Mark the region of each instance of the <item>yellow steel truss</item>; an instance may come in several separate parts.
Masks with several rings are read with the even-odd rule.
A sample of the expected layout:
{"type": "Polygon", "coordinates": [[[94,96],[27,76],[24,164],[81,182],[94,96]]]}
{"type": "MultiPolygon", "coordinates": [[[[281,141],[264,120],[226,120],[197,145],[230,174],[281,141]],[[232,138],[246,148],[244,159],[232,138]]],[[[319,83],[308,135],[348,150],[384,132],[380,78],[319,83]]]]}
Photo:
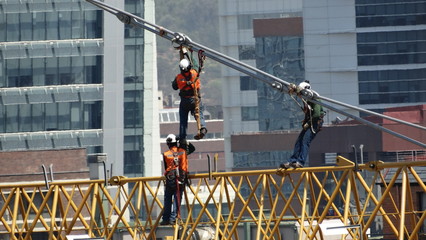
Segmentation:
{"type": "MultiPolygon", "coordinates": [[[[190,239],[199,226],[210,226],[214,231],[214,239],[244,239],[241,226],[251,226],[252,232],[251,239],[290,239],[283,236],[282,226],[287,222],[294,222],[298,232],[296,239],[326,239],[321,225],[332,218],[343,224],[344,233],[341,239],[368,239],[368,230],[378,221],[385,225],[383,232],[390,239],[421,239],[426,215],[425,209],[418,209],[413,202],[416,195],[412,189],[416,185],[422,194],[426,194],[426,187],[424,182],[416,171],[416,167],[426,167],[426,161],[395,163],[373,162],[357,166],[343,157],[337,157],[337,166],[303,168],[294,170],[266,170],[211,173],[191,175],[192,184],[186,188],[182,208],[182,217],[174,227],[174,239],[190,239]],[[399,192],[393,191],[398,186],[399,192]]],[[[125,232],[133,239],[156,239],[162,212],[163,177],[126,178],[117,176],[110,179],[106,186],[103,180],[79,181],[61,181],[51,182],[48,190],[43,183],[0,185],[1,223],[0,234],[10,239],[33,239],[36,233],[44,232],[49,239],[65,239],[68,234],[85,233],[92,237],[112,239],[115,232],[125,232]]]]}

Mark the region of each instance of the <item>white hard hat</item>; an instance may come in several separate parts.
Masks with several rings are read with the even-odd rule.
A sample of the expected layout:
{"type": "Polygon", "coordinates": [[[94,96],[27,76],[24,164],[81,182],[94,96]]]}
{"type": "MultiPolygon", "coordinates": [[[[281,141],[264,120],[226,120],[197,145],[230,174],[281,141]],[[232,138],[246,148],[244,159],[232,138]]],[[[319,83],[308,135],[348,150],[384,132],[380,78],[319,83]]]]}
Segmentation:
{"type": "Polygon", "coordinates": [[[303,90],[306,89],[310,89],[311,86],[310,85],[308,80],[304,80],[306,81],[300,83],[297,88],[297,93],[298,93],[303,90]]]}
{"type": "Polygon", "coordinates": [[[175,143],[177,142],[177,138],[176,135],[172,134],[169,134],[166,139],[166,142],[169,143],[175,143]]]}
{"type": "Polygon", "coordinates": [[[179,64],[179,66],[180,70],[186,72],[190,70],[191,69],[191,65],[188,59],[182,59],[179,64]]]}

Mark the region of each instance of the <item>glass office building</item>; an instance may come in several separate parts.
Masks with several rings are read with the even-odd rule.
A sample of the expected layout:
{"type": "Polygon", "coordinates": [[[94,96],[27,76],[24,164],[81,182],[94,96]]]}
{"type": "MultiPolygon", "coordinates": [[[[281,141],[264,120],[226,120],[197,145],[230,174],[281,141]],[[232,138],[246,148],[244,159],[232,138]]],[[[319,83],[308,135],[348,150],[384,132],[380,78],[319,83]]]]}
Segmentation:
{"type": "MultiPolygon", "coordinates": [[[[345,1],[336,0],[272,1],[237,0],[239,1],[219,1],[221,44],[222,52],[290,82],[297,82],[303,79],[309,80],[313,89],[321,95],[331,99],[351,105],[380,112],[387,108],[422,104],[426,103],[426,9],[426,0],[367,0],[345,1]],[[261,19],[276,19],[303,16],[303,28],[299,38],[292,36],[280,36],[276,34],[283,24],[278,26],[264,25],[262,29],[271,29],[271,36],[259,37],[253,36],[253,23],[261,19]],[[303,60],[293,59],[294,52],[303,57],[303,60]],[[293,52],[286,52],[285,45],[292,46],[293,52]]],[[[224,67],[222,72],[223,78],[223,100],[225,151],[228,169],[250,162],[250,156],[259,155],[258,151],[239,153],[232,150],[231,136],[239,134],[255,134],[297,128],[298,114],[291,111],[286,113],[290,106],[296,106],[292,100],[285,101],[286,96],[282,96],[267,85],[242,74],[224,67]]],[[[328,111],[324,118],[327,125],[347,117],[333,111],[328,111]]],[[[357,111],[341,105],[335,107],[342,111],[357,116],[361,114],[357,111]]],[[[286,24],[290,31],[295,25],[286,24]]],[[[261,155],[265,160],[269,156],[261,155]]]]}
{"type": "Polygon", "coordinates": [[[383,104],[416,103],[426,102],[426,29],[426,1],[386,1],[356,0],[356,25],[359,30],[357,34],[358,64],[362,70],[358,71],[359,85],[359,104],[383,104]],[[368,68],[374,65],[376,69],[368,68]]]}
{"type": "MultiPolygon", "coordinates": [[[[261,19],[282,19],[292,17],[300,17],[302,13],[302,1],[292,0],[275,0],[267,1],[245,0],[230,1],[220,0],[219,5],[221,44],[221,52],[252,66],[290,81],[296,81],[303,77],[303,66],[299,66],[291,73],[286,70],[294,63],[303,63],[303,56],[301,60],[299,55],[303,53],[303,38],[278,35],[271,36],[253,37],[254,31],[254,21],[261,19]],[[296,56],[298,60],[294,61],[296,56]],[[287,58],[288,54],[292,55],[287,58]]],[[[222,98],[224,117],[225,156],[227,169],[266,166],[277,166],[279,159],[289,158],[289,151],[267,151],[253,149],[249,152],[232,150],[231,135],[236,134],[253,133],[280,130],[287,130],[293,127],[298,112],[290,98],[272,88],[267,84],[241,73],[230,69],[224,66],[222,70],[222,98]]]]}
{"type": "MultiPolygon", "coordinates": [[[[155,130],[155,117],[144,121],[144,114],[157,116],[152,89],[156,87],[156,79],[154,74],[146,71],[155,71],[155,57],[154,50],[145,50],[144,45],[145,41],[156,42],[152,36],[146,39],[142,30],[129,28],[117,20],[115,16],[109,14],[82,0],[56,0],[50,1],[38,0],[26,1],[13,0],[0,3],[0,151],[38,150],[72,148],[86,148],[88,153],[107,153],[111,174],[135,176],[150,174],[152,169],[146,170],[145,158],[151,159],[153,154],[157,154],[159,147],[144,149],[146,139],[144,127],[155,130]],[[144,88],[148,88],[148,95],[144,96],[144,88]],[[144,102],[144,97],[152,100],[144,102]]],[[[123,4],[109,0],[110,4],[139,16],[154,19],[154,5],[149,1],[126,0],[123,4]]],[[[150,131],[147,138],[158,138],[159,133],[153,135],[150,131]]]]}
{"type": "MultiPolygon", "coordinates": [[[[395,0],[358,0],[350,2],[318,0],[318,1],[304,1],[304,24],[306,75],[307,79],[315,79],[314,86],[319,93],[330,98],[352,105],[379,112],[387,108],[422,104],[426,103],[426,81],[425,77],[426,65],[426,34],[426,16],[425,12],[426,1],[422,0],[409,1],[395,0]]],[[[342,116],[331,111],[326,120],[332,121],[342,116]]],[[[343,111],[356,115],[363,115],[358,112],[344,107],[338,107],[343,111]]]]}

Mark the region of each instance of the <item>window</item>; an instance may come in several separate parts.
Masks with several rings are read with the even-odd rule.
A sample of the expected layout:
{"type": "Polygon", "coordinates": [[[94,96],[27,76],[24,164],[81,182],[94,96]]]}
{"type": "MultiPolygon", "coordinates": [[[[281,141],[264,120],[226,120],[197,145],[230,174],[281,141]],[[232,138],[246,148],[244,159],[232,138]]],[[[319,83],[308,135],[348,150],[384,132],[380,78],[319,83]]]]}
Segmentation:
{"type": "Polygon", "coordinates": [[[70,130],[71,128],[71,108],[70,103],[61,103],[61,107],[58,107],[58,129],[63,130],[70,130]]]}
{"type": "Polygon", "coordinates": [[[102,56],[89,56],[87,57],[72,57],[25,59],[6,59],[4,64],[6,72],[5,76],[5,80],[0,83],[0,86],[5,87],[18,87],[33,86],[56,85],[82,84],[101,83],[102,56]]]}
{"type": "Polygon", "coordinates": [[[5,123],[5,108],[6,108],[5,106],[0,104],[0,133],[4,133],[5,131],[6,124],[5,123]]]}
{"type": "Polygon", "coordinates": [[[30,132],[31,130],[31,122],[32,118],[31,111],[31,105],[19,105],[19,118],[18,116],[19,122],[18,127],[20,132],[30,132]]]}
{"type": "Polygon", "coordinates": [[[241,107],[242,122],[243,121],[255,121],[259,119],[258,114],[258,108],[256,107],[241,107]]]}
{"type": "Polygon", "coordinates": [[[142,95],[141,91],[125,91],[124,116],[124,123],[126,128],[129,128],[142,127],[142,108],[143,108],[141,96],[142,95]]]}
{"type": "Polygon", "coordinates": [[[392,2],[387,1],[373,0],[369,1],[361,0],[356,0],[356,17],[357,15],[356,23],[357,27],[391,26],[418,25],[426,23],[426,17],[424,13],[425,11],[426,1],[410,1],[406,2],[401,0],[392,2]]]}
{"type": "Polygon", "coordinates": [[[72,39],[76,39],[83,38],[84,36],[84,27],[83,23],[84,23],[83,13],[79,11],[73,11],[71,14],[71,25],[72,39]]]}
{"type": "Polygon", "coordinates": [[[7,21],[6,28],[7,28],[6,33],[7,38],[5,39],[9,42],[20,41],[20,37],[19,18],[19,14],[6,14],[6,23],[7,21]]]}
{"type": "Polygon", "coordinates": [[[238,15],[237,23],[238,25],[238,29],[252,29],[253,27],[253,21],[254,19],[271,18],[293,17],[299,17],[302,15],[298,12],[286,12],[288,13],[280,12],[282,13],[278,13],[258,14],[245,14],[238,15]]]}
{"type": "Polygon", "coordinates": [[[238,50],[239,48],[239,59],[241,60],[245,60],[256,59],[255,45],[239,45],[238,50]]]}
{"type": "Polygon", "coordinates": [[[7,127],[6,131],[7,133],[18,132],[18,125],[19,121],[18,114],[18,105],[9,105],[4,107],[6,107],[6,127],[7,127]]]}
{"type": "Polygon", "coordinates": [[[404,103],[421,102],[426,100],[426,68],[420,69],[398,70],[367,71],[358,72],[359,85],[359,89],[360,97],[359,95],[360,104],[396,103],[404,103]]]}
{"type": "MultiPolygon", "coordinates": [[[[293,83],[299,83],[305,79],[304,53],[303,46],[303,37],[295,36],[283,36],[281,37],[266,37],[256,38],[256,53],[257,55],[256,64],[260,69],[277,77],[293,83]]],[[[258,105],[257,112],[259,128],[260,131],[271,131],[293,129],[300,126],[300,115],[304,114],[288,95],[276,90],[266,83],[257,80],[258,105]]]]}
{"type": "Polygon", "coordinates": [[[32,112],[31,121],[32,119],[32,125],[31,127],[32,131],[43,131],[45,130],[44,127],[43,115],[44,111],[44,104],[31,104],[32,112]]]}
{"type": "Polygon", "coordinates": [[[82,120],[83,119],[82,114],[82,107],[80,102],[74,102],[72,103],[71,104],[71,113],[70,117],[71,121],[71,129],[80,129],[83,127],[82,120]]]}
{"type": "Polygon", "coordinates": [[[59,29],[58,25],[59,23],[58,14],[55,10],[55,12],[47,12],[45,22],[46,20],[46,27],[45,25],[47,35],[46,38],[48,39],[55,40],[59,39],[59,29]]]}
{"type": "Polygon", "coordinates": [[[247,76],[241,76],[240,79],[240,90],[242,91],[253,90],[257,90],[257,81],[251,77],[247,76]]]}
{"type": "Polygon", "coordinates": [[[415,31],[382,32],[359,33],[357,36],[358,40],[357,46],[358,50],[358,64],[362,66],[375,65],[413,64],[426,63],[426,39],[419,37],[426,35],[426,30],[419,30],[415,31]]]}
{"type": "Polygon", "coordinates": [[[336,163],[336,161],[337,153],[324,153],[324,161],[325,165],[335,165],[336,163]]]}
{"type": "Polygon", "coordinates": [[[140,150],[142,146],[142,137],[138,135],[139,136],[134,135],[132,136],[125,136],[124,139],[124,149],[127,150],[132,151],[136,150],[140,150]]]}
{"type": "Polygon", "coordinates": [[[143,175],[143,162],[141,158],[141,152],[139,151],[125,151],[124,154],[124,174],[139,174],[143,175]]]}
{"type": "Polygon", "coordinates": [[[32,18],[30,14],[25,13],[23,14],[21,13],[19,14],[20,18],[20,30],[21,34],[20,39],[22,41],[28,41],[32,40],[32,18]]]}

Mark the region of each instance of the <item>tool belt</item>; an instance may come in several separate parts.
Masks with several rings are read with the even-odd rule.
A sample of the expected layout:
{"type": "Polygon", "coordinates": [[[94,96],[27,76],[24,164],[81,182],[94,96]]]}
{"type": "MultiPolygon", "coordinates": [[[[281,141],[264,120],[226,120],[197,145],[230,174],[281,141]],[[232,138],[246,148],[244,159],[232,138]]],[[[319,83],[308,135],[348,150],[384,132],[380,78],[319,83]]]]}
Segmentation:
{"type": "Polygon", "coordinates": [[[188,183],[188,179],[187,174],[184,170],[180,169],[174,169],[170,171],[169,171],[165,174],[166,180],[166,184],[165,182],[166,187],[173,189],[176,189],[178,184],[182,187],[186,184],[188,183]],[[176,172],[179,171],[179,174],[176,172]]]}
{"type": "Polygon", "coordinates": [[[188,90],[182,90],[179,92],[179,96],[182,97],[187,97],[185,98],[194,97],[194,90],[192,89],[188,90]]]}
{"type": "Polygon", "coordinates": [[[306,130],[311,127],[314,132],[318,132],[321,131],[322,127],[324,121],[322,117],[318,118],[315,118],[311,120],[310,118],[304,119],[302,123],[302,126],[304,130],[306,130]]]}

